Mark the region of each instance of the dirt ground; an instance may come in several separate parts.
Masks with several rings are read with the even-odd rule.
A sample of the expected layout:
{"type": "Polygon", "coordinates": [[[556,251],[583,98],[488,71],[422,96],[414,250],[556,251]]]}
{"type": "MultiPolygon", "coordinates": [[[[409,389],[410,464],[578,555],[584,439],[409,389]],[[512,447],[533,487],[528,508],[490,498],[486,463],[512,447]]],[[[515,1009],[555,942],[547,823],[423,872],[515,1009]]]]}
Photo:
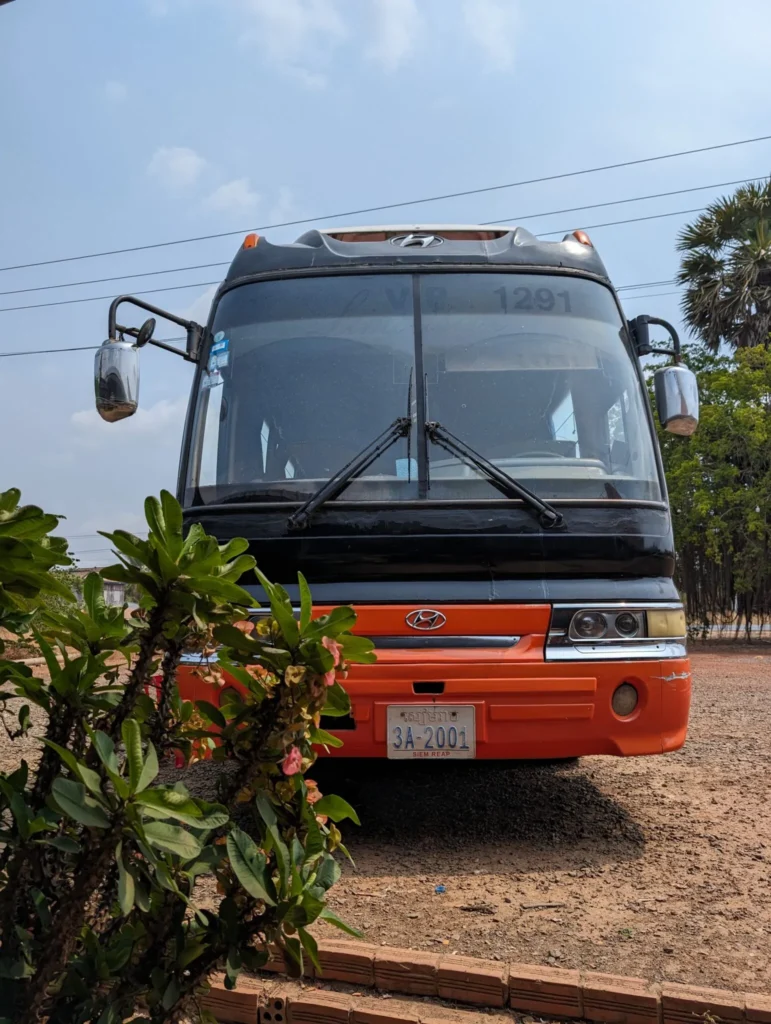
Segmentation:
{"type": "Polygon", "coordinates": [[[694,699],[689,739],[683,751],[662,757],[625,759],[589,757],[572,766],[507,765],[463,762],[336,765],[318,774],[321,788],[345,794],[360,812],[363,828],[344,828],[357,870],[347,869],[330,902],[340,916],[361,928],[371,942],[530,962],[757,991],[771,991],[771,806],[768,799],[771,756],[771,652],[750,648],[694,652],[694,699]]]}
{"type": "MultiPolygon", "coordinates": [[[[714,648],[693,653],[694,697],[689,740],[683,751],[663,757],[628,759],[590,757],[568,766],[455,762],[439,764],[326,762],[313,769],[323,791],[344,794],[360,811],[362,829],[345,822],[345,838],[357,865],[348,866],[330,901],[339,916],[362,929],[370,942],[532,963],[542,963],[754,991],[771,991],[771,808],[767,799],[771,746],[771,651],[767,648],[714,648]]],[[[0,768],[34,751],[31,737],[16,751],[0,736],[0,768]]],[[[189,785],[203,794],[211,791],[213,764],[185,774],[189,785]]]]}

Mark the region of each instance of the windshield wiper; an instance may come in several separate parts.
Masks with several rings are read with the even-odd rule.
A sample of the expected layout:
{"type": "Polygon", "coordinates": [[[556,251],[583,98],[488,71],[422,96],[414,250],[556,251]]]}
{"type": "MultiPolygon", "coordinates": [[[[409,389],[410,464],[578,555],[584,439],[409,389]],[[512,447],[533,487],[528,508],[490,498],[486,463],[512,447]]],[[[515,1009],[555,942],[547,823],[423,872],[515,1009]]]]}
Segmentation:
{"type": "Polygon", "coordinates": [[[411,427],[410,417],[399,417],[385,430],[338,472],[286,520],[288,528],[294,530],[303,529],[307,527],[313,514],[322,504],[337,497],[352,479],[360,475],[384,452],[401,438],[409,434],[411,427]]]}
{"type": "Polygon", "coordinates": [[[474,449],[459,439],[438,422],[427,422],[425,428],[430,441],[462,459],[485,475],[496,488],[510,498],[518,498],[539,514],[539,521],[544,528],[553,528],[561,526],[564,521],[562,514],[550,504],[539,497],[474,449]]]}

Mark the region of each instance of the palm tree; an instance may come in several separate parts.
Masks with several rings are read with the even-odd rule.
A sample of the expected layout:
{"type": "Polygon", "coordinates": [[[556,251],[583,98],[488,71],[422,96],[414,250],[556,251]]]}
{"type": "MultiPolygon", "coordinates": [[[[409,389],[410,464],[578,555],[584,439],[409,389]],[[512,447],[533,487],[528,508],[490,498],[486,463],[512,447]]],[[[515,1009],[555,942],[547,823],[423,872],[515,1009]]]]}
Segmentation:
{"type": "Polygon", "coordinates": [[[676,282],[687,287],[681,304],[684,318],[694,334],[714,353],[724,341],[735,348],[769,345],[771,324],[771,179],[761,183],[742,186],[731,196],[712,203],[701,216],[682,230],[678,238],[677,249],[683,254],[676,282]]]}

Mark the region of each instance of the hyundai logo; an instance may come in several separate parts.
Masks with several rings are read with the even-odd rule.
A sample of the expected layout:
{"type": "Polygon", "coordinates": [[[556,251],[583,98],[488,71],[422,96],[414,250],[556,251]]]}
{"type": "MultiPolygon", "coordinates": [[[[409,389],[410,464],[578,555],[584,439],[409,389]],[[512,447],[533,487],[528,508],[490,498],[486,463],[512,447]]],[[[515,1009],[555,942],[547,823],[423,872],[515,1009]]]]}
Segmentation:
{"type": "Polygon", "coordinates": [[[411,234],[396,236],[390,239],[391,244],[401,247],[429,248],[442,244],[444,240],[440,237],[432,234],[416,232],[411,234]]]}
{"type": "Polygon", "coordinates": [[[436,610],[423,608],[415,610],[409,613],[406,617],[406,621],[407,625],[414,629],[418,630],[429,631],[438,629],[446,624],[446,616],[441,612],[436,610]]]}

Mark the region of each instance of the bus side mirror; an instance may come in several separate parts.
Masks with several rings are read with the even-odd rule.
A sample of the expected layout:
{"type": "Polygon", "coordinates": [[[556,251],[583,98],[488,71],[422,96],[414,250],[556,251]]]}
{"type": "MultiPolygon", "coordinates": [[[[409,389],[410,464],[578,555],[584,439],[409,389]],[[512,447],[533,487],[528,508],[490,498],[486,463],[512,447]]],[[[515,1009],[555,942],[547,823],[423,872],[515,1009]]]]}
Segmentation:
{"type": "Polygon", "coordinates": [[[663,428],[673,434],[689,436],[695,432],[699,419],[699,405],[698,384],[695,374],[683,365],[674,365],[658,368],[654,375],[654,390],[659,419],[663,428]]]}
{"type": "Polygon", "coordinates": [[[139,351],[137,345],[123,340],[107,339],[96,352],[94,370],[95,400],[98,413],[106,421],[115,422],[133,415],[138,408],[139,380],[139,351]]]}

